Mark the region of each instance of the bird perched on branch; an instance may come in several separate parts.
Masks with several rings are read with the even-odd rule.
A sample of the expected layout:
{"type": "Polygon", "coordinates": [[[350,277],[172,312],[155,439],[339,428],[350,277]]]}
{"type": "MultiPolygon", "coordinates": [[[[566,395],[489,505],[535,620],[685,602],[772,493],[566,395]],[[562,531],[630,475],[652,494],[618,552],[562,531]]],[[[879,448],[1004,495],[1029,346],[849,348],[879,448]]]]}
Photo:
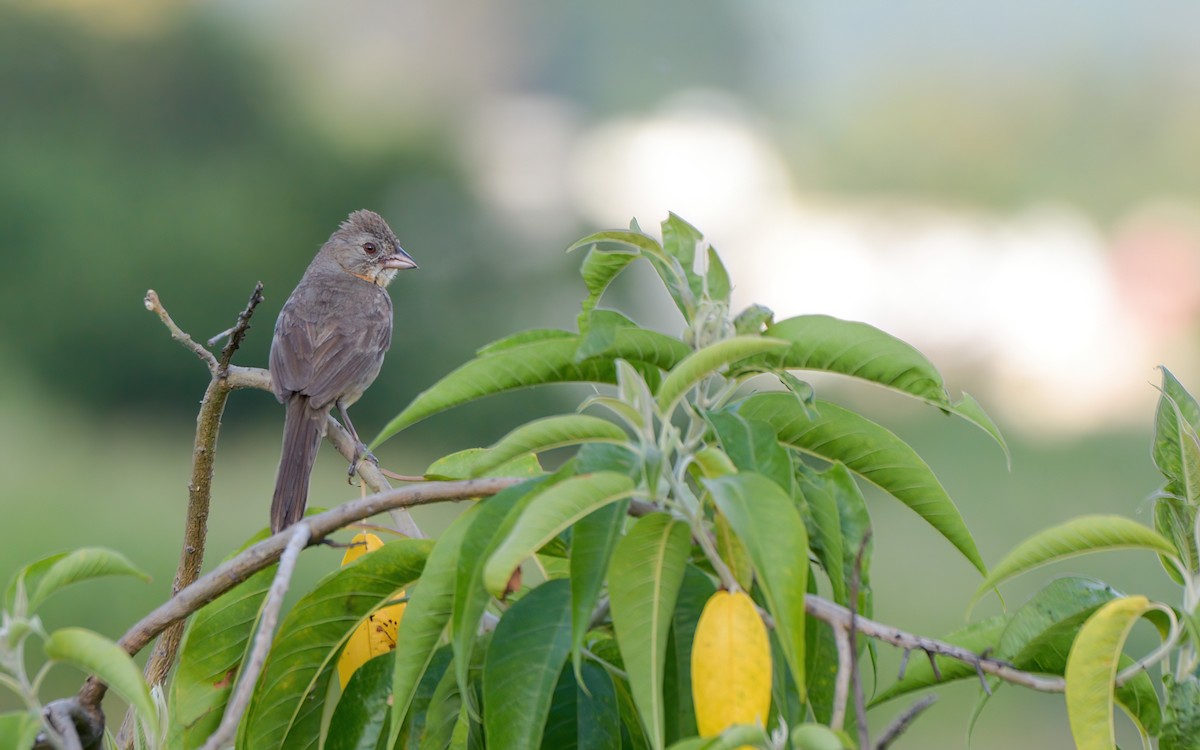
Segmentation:
{"type": "Polygon", "coordinates": [[[279,313],[270,352],[270,371],[273,393],[287,407],[282,447],[271,511],[271,526],[274,533],[298,521],[305,512],[310,474],[330,411],[336,406],[343,422],[358,448],[350,473],[367,453],[346,412],[376,378],[390,344],[393,324],[392,303],[385,289],[398,271],[418,266],[400,246],[392,230],[380,215],[364,209],[352,213],[322,246],[279,313]]]}

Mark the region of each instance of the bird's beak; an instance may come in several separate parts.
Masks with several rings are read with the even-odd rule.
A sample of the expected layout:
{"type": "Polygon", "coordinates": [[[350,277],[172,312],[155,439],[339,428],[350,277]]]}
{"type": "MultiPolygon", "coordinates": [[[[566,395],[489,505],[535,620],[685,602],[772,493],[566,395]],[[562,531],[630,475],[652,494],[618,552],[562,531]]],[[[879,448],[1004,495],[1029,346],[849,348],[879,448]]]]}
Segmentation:
{"type": "Polygon", "coordinates": [[[416,263],[403,249],[397,246],[394,253],[382,259],[382,267],[386,269],[391,269],[402,270],[419,268],[416,263]]]}

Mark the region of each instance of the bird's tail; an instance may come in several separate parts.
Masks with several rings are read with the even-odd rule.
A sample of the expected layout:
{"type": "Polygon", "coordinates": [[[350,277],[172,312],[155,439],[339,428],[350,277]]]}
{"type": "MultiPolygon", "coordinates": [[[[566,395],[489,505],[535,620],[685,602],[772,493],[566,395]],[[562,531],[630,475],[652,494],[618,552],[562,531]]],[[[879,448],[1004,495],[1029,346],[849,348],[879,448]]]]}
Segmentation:
{"type": "Polygon", "coordinates": [[[271,526],[273,534],[295,523],[303,517],[306,505],[310,475],[324,430],[325,415],[323,411],[310,409],[308,396],[297,394],[288,397],[281,455],[271,509],[271,526]]]}

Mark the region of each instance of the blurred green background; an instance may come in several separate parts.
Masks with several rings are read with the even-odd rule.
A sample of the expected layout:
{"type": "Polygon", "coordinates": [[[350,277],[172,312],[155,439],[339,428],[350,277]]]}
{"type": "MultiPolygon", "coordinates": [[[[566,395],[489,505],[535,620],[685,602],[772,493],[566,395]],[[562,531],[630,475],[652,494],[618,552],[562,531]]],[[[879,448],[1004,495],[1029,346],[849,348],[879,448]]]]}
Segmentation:
{"type": "MultiPolygon", "coordinates": [[[[1159,361],[1200,390],[1196,331],[1200,180],[1200,52],[1191,41],[1200,9],[1185,2],[1012,2],[991,9],[930,0],[909,3],[674,0],[606,3],[301,1],[7,0],[0,4],[0,243],[0,575],[45,554],[87,544],[117,548],[154,575],[153,584],[105,580],[56,597],[43,612],[48,626],[82,624],[114,637],[168,595],[182,528],[194,414],[208,374],[141,305],[152,287],[183,328],[201,340],[229,327],[258,279],[267,294],[237,363],[265,366],[274,316],[316,249],[348,211],[369,206],[387,218],[422,269],[395,282],[397,335],[380,379],[355,409],[360,431],[373,434],[416,393],[489,341],[526,326],[571,327],[583,290],[565,247],[582,234],[639,219],[648,229],[673,209],[710,234],[730,266],[744,303],[763,302],[783,315],[820,311],[868,320],[913,342],[946,369],[952,388],[975,392],[1009,432],[1013,470],[980,432],[882,393],[820,380],[817,387],[866,410],[913,442],[943,479],[991,562],[1035,530],[1084,512],[1122,512],[1149,523],[1145,499],[1158,485],[1148,451],[1159,361]]],[[[877,545],[875,580],[879,619],[932,636],[958,628],[977,577],[949,546],[893,501],[872,495],[877,545]]],[[[282,416],[268,393],[234,394],[220,439],[211,522],[210,565],[265,524],[282,416]]],[[[579,392],[564,387],[498,397],[418,424],[378,451],[388,468],[414,474],[442,452],[489,443],[522,418],[569,408],[579,392]]],[[[1005,689],[979,721],[972,748],[1010,747],[1016,716],[1023,735],[1047,748],[1069,744],[1061,699],[1005,689]]],[[[1154,559],[1128,552],[1049,570],[1005,587],[1014,604],[1050,575],[1073,570],[1175,601],[1154,559]]],[[[961,747],[977,687],[957,685],[908,734],[907,747],[961,747]]],[[[672,333],[679,325],[649,274],[632,273],[605,302],[672,333]]],[[[332,504],[356,495],[328,448],[317,462],[311,503],[332,504]]],[[[305,555],[299,588],[338,563],[337,553],[305,555]]],[[[79,677],[62,668],[47,683],[47,697],[75,690],[79,677]]],[[[452,510],[420,511],[417,521],[436,533],[452,510]]],[[[882,647],[884,682],[899,657],[882,647]]]]}

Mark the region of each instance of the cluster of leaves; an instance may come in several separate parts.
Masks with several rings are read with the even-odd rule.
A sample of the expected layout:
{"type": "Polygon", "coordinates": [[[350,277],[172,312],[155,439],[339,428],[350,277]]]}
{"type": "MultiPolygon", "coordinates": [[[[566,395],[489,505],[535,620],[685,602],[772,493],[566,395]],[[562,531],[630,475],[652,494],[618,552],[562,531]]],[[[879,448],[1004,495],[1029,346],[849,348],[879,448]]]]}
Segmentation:
{"type": "MultiPolygon", "coordinates": [[[[485,396],[546,383],[583,382],[597,386],[577,412],[528,421],[491,445],[445,456],[427,469],[429,478],[517,477],[520,482],[463,512],[437,540],[395,540],[329,574],[288,610],[238,733],[238,747],[339,749],[550,748],[689,750],[743,747],[801,750],[854,745],[833,726],[837,646],[828,624],[806,615],[805,597],[817,593],[872,616],[870,516],[858,482],[872,484],[920,516],[984,575],[976,599],[1003,581],[1047,562],[1090,551],[1135,547],[1152,550],[1184,594],[1175,608],[1079,576],[1055,579],[1017,610],[975,623],[945,639],[978,653],[989,652],[1025,671],[1064,676],[1069,718],[1080,748],[1113,748],[1113,706],[1119,704],[1162,750],[1200,748],[1200,623],[1195,612],[1200,592],[1200,406],[1165,369],[1153,457],[1167,481],[1155,499],[1154,530],[1119,516],[1084,517],[1036,534],[988,572],[954,502],[918,453],[885,427],[817,395],[793,370],[821,371],[858,378],[920,400],[982,428],[1007,450],[997,428],[972,398],[951,399],[937,370],[917,350],[871,326],[813,314],[780,321],[759,305],[732,314],[729,279],[719,257],[694,228],[673,215],[662,224],[662,241],[632,228],[596,234],[579,241],[586,292],[576,331],[530,330],[493,343],[415,398],[381,433],[376,444],[429,416],[485,396]],[[689,659],[700,612],[717,589],[748,592],[771,622],[772,702],[765,726],[733,726],[714,738],[698,738],[689,659]],[[598,304],[607,287],[628,265],[641,259],[654,267],[685,320],[682,337],[665,336],[598,304]],[[366,661],[338,694],[332,678],[346,641],[373,612],[406,601],[396,637],[399,648],[366,661]],[[1136,663],[1123,653],[1128,631],[1143,617],[1159,630],[1163,646],[1136,663]],[[572,452],[555,470],[545,471],[539,456],[565,447],[572,452]],[[1162,662],[1161,693],[1145,668],[1162,662]]],[[[6,594],[0,678],[25,698],[29,711],[0,717],[0,738],[22,747],[38,728],[37,677],[25,676],[23,644],[37,636],[51,661],[68,661],[102,677],[139,710],[147,738],[171,748],[199,748],[216,728],[246,655],[275,568],[264,569],[201,610],[189,622],[168,696],[155,700],[118,646],[73,628],[47,635],[31,612],[52,590],[90,575],[133,570],[122,558],[87,550],[41,561],[20,572],[6,594]]],[[[941,681],[977,676],[973,665],[915,663],[898,682],[875,695],[872,706],[941,681]]]]}
{"type": "MultiPolygon", "coordinates": [[[[239,747],[306,748],[323,735],[325,747],[665,748],[698,746],[688,655],[701,608],[718,587],[750,592],[773,620],[774,698],[768,728],[830,722],[835,645],[830,629],[805,616],[804,596],[824,585],[835,600],[848,604],[855,559],[868,536],[869,516],[855,476],[883,489],[922,517],[982,572],[986,569],[958,510],[927,464],[904,442],[874,421],[817,397],[790,369],[822,370],[872,381],[964,417],[1000,439],[997,429],[971,398],[952,402],[936,369],[912,347],[870,326],[813,314],[777,322],[758,305],[733,316],[729,308],[730,281],[719,258],[695,229],[674,215],[662,224],[662,243],[636,228],[587,236],[582,271],[587,291],[576,331],[530,330],[492,344],[420,395],[386,427],[376,444],[429,415],[501,391],[556,382],[595,382],[598,391],[573,414],[542,418],[515,428],[494,445],[449,455],[428,468],[429,477],[522,476],[527,480],[463,512],[437,541],[398,540],[330,575],[292,609],[282,624],[239,736],[239,747]],[[651,331],[597,303],[616,275],[639,258],[653,265],[686,321],[682,338],[651,331]],[[356,624],[404,590],[409,592],[395,652],[367,662],[332,708],[327,697],[339,651],[356,624]],[[552,473],[543,470],[536,455],[571,445],[578,449],[552,473]],[[514,586],[514,572],[528,559],[534,586],[514,586]]],[[[171,694],[173,719],[185,747],[195,747],[211,731],[234,676],[270,572],[266,571],[213,604],[191,622],[171,694]]],[[[713,747],[790,742],[782,733],[771,741],[761,727],[739,727],[713,747]]],[[[861,565],[858,611],[872,613],[869,543],[861,565]]]]}
{"type": "MultiPolygon", "coordinates": [[[[980,586],[975,599],[1004,580],[1045,564],[1086,553],[1124,549],[1142,549],[1157,553],[1169,578],[1181,587],[1180,603],[1173,607],[1138,594],[1128,595],[1092,578],[1069,576],[1054,579],[1014,611],[987,619],[945,638],[979,653],[987,651],[1023,670],[1064,676],[1067,708],[1074,739],[1080,748],[1115,748],[1114,706],[1120,706],[1139,731],[1147,748],[1155,737],[1160,750],[1194,750],[1200,746],[1200,613],[1200,562],[1197,555],[1197,511],[1200,501],[1200,405],[1165,367],[1162,382],[1156,414],[1153,459],[1166,481],[1153,498],[1154,529],[1119,515],[1083,516],[1045,530],[1024,541],[995,566],[980,586]],[[1162,641],[1158,650],[1136,662],[1123,652],[1129,632],[1142,617],[1153,625],[1162,641]],[[1159,662],[1163,665],[1159,689],[1146,669],[1159,662]]],[[[920,665],[875,698],[878,703],[932,684],[934,677],[929,665],[920,665]]],[[[942,681],[976,677],[971,666],[947,663],[941,670],[942,681]]],[[[989,693],[980,695],[979,709],[991,698],[989,693]]]]}
{"type": "Polygon", "coordinates": [[[144,735],[160,735],[166,714],[161,710],[162,698],[149,690],[137,665],[121,647],[94,631],[76,627],[67,627],[47,632],[36,611],[50,596],[75,583],[106,576],[129,576],[149,580],[148,576],[119,553],[101,548],[81,548],[68,553],[55,554],[23,567],[13,576],[5,590],[0,626],[0,683],[18,696],[25,710],[0,714],[0,748],[31,748],[40,731],[51,729],[43,724],[40,688],[47,673],[57,664],[66,664],[102,679],[135,710],[144,735]],[[28,671],[27,649],[33,643],[40,643],[43,656],[35,674],[28,671]]]}

